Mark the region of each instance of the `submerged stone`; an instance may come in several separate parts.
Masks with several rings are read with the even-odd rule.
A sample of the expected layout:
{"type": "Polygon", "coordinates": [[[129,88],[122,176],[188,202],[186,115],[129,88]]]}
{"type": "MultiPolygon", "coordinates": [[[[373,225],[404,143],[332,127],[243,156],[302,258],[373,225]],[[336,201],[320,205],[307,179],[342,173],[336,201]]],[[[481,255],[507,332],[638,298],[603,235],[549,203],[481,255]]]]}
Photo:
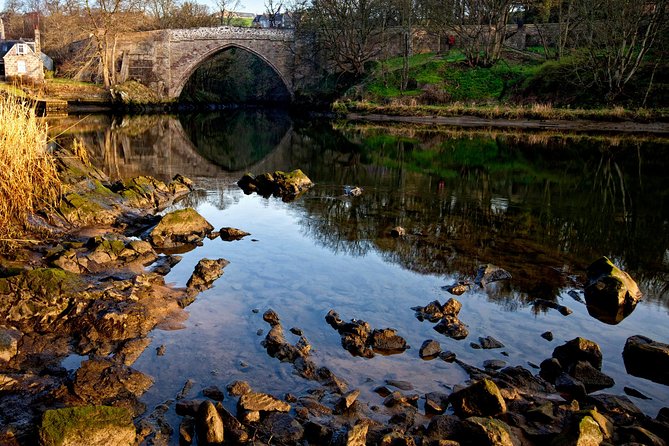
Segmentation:
{"type": "Polygon", "coordinates": [[[424,341],[420,348],[419,352],[419,356],[423,359],[432,359],[438,356],[441,352],[441,347],[438,341],[430,339],[424,341]]]}
{"type": "Polygon", "coordinates": [[[222,240],[226,241],[230,241],[239,240],[251,234],[236,228],[228,227],[224,227],[220,229],[219,234],[222,240]]]}
{"type": "Polygon", "coordinates": [[[463,339],[467,337],[469,333],[466,325],[454,316],[445,316],[438,324],[433,327],[433,329],[440,333],[457,340],[463,339]]]}
{"type": "Polygon", "coordinates": [[[187,283],[187,288],[202,291],[211,288],[215,280],[219,278],[223,273],[223,269],[230,263],[225,259],[219,259],[215,260],[205,259],[201,259],[196,266],[193,273],[187,283]]]}
{"type": "Polygon", "coordinates": [[[238,403],[238,407],[243,410],[250,411],[264,411],[271,412],[269,411],[288,412],[291,408],[290,404],[278,399],[271,395],[262,393],[248,392],[241,396],[238,403]]]}
{"type": "Polygon", "coordinates": [[[480,265],[477,273],[476,277],[473,281],[481,286],[485,286],[490,283],[503,280],[510,280],[512,277],[510,273],[502,268],[491,264],[480,265]]]}

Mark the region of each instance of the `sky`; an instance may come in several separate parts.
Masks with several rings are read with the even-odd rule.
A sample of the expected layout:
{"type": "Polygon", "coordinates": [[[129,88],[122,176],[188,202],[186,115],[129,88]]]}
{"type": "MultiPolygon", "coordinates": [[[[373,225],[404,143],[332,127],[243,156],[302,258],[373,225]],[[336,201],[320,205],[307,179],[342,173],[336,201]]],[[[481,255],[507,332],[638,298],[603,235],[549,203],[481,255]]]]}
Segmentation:
{"type": "MultiPolygon", "coordinates": [[[[240,0],[240,6],[236,11],[243,12],[250,12],[259,14],[265,12],[265,0],[240,0]]],[[[214,0],[194,0],[199,3],[206,4],[211,10],[215,10],[217,8],[214,0]]],[[[4,10],[6,0],[0,0],[0,11],[4,10]]]]}
{"type": "MultiPolygon", "coordinates": [[[[265,10],[265,0],[240,0],[240,6],[234,9],[239,12],[249,12],[259,14],[263,13],[265,10]]],[[[194,0],[199,3],[206,4],[212,10],[216,10],[217,8],[215,0],[194,0]]],[[[230,0],[230,3],[234,3],[234,0],[230,0]]]]}

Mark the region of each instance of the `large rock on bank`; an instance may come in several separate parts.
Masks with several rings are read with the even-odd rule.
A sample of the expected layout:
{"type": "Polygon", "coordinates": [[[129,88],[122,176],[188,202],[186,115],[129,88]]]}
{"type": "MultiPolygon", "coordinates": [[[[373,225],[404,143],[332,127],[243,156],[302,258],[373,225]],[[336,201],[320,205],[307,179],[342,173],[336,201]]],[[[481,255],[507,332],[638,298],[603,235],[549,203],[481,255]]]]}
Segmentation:
{"type": "Polygon", "coordinates": [[[493,416],[505,413],[507,409],[506,404],[497,385],[492,381],[488,379],[483,379],[473,384],[450,395],[449,400],[453,407],[455,414],[463,418],[474,416],[493,416]]]}
{"type": "Polygon", "coordinates": [[[630,314],[642,296],[641,292],[636,283],[628,274],[617,267],[606,257],[602,257],[587,267],[587,282],[584,290],[587,307],[590,314],[594,317],[606,323],[617,324],[630,314]]]}
{"type": "Polygon", "coordinates": [[[214,229],[198,212],[191,208],[187,208],[167,213],[160,221],[150,232],[149,238],[154,247],[165,249],[176,248],[188,244],[194,244],[199,242],[214,229]]]}
{"type": "Polygon", "coordinates": [[[126,408],[105,406],[83,406],[51,410],[47,410],[43,415],[39,431],[40,443],[45,446],[125,446],[135,444],[136,430],[130,413],[126,408]]]}
{"type": "Polygon", "coordinates": [[[0,313],[6,322],[12,323],[19,329],[25,328],[30,330],[45,329],[54,324],[62,323],[62,315],[71,305],[75,298],[87,285],[74,274],[55,268],[39,268],[32,270],[24,271],[17,275],[0,279],[0,313]]]}
{"type": "Polygon", "coordinates": [[[623,352],[623,358],[627,372],[635,376],[639,376],[660,383],[669,385],[669,345],[655,341],[644,336],[636,335],[627,339],[623,352]]]}

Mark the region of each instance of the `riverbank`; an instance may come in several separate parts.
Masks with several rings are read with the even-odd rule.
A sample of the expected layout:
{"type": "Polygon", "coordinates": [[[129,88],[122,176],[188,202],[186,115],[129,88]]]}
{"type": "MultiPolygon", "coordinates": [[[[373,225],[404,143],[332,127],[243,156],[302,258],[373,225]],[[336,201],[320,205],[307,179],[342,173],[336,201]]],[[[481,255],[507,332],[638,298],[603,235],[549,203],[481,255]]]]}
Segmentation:
{"type": "MultiPolygon", "coordinates": [[[[593,134],[632,133],[639,133],[661,135],[669,135],[669,122],[638,122],[626,120],[618,121],[603,121],[580,119],[531,119],[520,117],[516,119],[498,118],[489,118],[477,116],[463,115],[459,116],[419,115],[415,116],[402,114],[403,110],[399,114],[349,113],[345,115],[347,120],[365,122],[407,123],[411,124],[449,126],[463,128],[483,128],[512,129],[532,131],[564,131],[593,134]]],[[[384,110],[392,113],[398,110],[384,110]]]]}
{"type": "Polygon", "coordinates": [[[407,122],[440,123],[448,124],[453,123],[455,118],[463,118],[463,125],[476,118],[490,122],[497,120],[508,123],[503,125],[511,125],[515,122],[547,122],[547,126],[556,128],[579,127],[596,130],[596,126],[600,123],[610,128],[615,128],[615,123],[626,123],[619,128],[627,128],[635,124],[656,124],[650,128],[662,128],[664,123],[669,123],[669,110],[661,109],[642,109],[630,110],[620,107],[605,109],[555,108],[549,104],[536,104],[527,106],[509,105],[482,106],[457,104],[449,105],[383,105],[362,101],[338,101],[333,104],[332,109],[339,114],[354,116],[371,116],[378,120],[377,116],[384,116],[388,119],[407,122]],[[593,124],[586,125],[587,121],[593,124]]]}
{"type": "MultiPolygon", "coordinates": [[[[329,105],[320,104],[313,112],[344,116],[356,120],[408,122],[469,127],[498,127],[552,130],[572,130],[588,132],[634,132],[665,133],[669,127],[669,108],[627,108],[620,106],[589,108],[553,106],[550,102],[521,105],[512,103],[482,104],[453,101],[442,104],[427,105],[409,95],[396,97],[383,102],[365,100],[337,99],[329,105]]],[[[48,79],[42,89],[18,88],[5,84],[2,89],[11,95],[37,98],[47,113],[51,105],[57,113],[67,112],[84,113],[120,110],[148,113],[175,112],[182,110],[212,110],[212,104],[189,104],[162,101],[149,89],[136,82],[130,81],[106,90],[99,85],[62,79],[48,79]]],[[[310,108],[309,104],[286,104],[287,108],[303,113],[310,108]]],[[[221,109],[239,107],[233,104],[219,104],[221,109]]]]}

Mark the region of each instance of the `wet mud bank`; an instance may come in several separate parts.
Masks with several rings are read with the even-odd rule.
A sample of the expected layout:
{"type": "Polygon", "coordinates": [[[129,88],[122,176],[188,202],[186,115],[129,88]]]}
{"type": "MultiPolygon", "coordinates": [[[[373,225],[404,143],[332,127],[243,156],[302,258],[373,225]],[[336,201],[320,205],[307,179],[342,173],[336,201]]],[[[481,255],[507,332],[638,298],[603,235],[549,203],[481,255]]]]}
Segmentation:
{"type": "MultiPolygon", "coordinates": [[[[434,324],[435,336],[419,346],[422,360],[456,362],[471,379],[451,389],[418,394],[409,381],[379,380],[374,391],[384,399],[379,405],[364,400],[358,390],[312,356],[313,346],[300,327],[283,327],[280,314],[270,310],[255,315],[267,324],[261,341],[267,355],[290,366],[296,375],[312,384],[308,393],[275,395],[256,390],[262,383],[230,381],[224,389],[211,385],[196,393],[186,375],[183,389],[176,395],[164,395],[164,403],[147,409],[139,399],[153,384],[153,378],[133,368],[133,364],[150,343],[148,336],[155,328],[179,325],[185,317],[184,309],[219,278],[228,264],[227,259],[200,259],[184,289],[167,285],[163,277],[180,261],[180,254],[199,245],[205,237],[234,241],[249,235],[240,228],[215,228],[192,208],[165,209],[197,187],[180,175],[167,184],[146,176],[115,183],[73,156],[63,156],[61,169],[67,184],[59,211],[35,216],[36,225],[53,232],[53,241],[21,251],[3,261],[0,282],[0,444],[286,444],[342,445],[569,444],[663,444],[669,436],[669,413],[665,407],[654,418],[644,414],[626,397],[601,392],[612,386],[612,379],[602,372],[602,354],[597,343],[578,337],[554,349],[552,355],[533,368],[510,367],[498,360],[478,369],[441,347],[440,336],[456,339],[466,338],[467,326],[460,321],[461,305],[456,298],[476,287],[494,287],[512,278],[509,273],[492,265],[484,265],[472,282],[458,282],[446,290],[455,297],[413,308],[419,321],[434,324]],[[175,411],[180,425],[170,425],[167,414],[175,411]],[[73,359],[81,363],[70,371],[62,363],[73,359]]],[[[342,307],[323,314],[323,330],[337,330],[343,349],[360,358],[399,354],[409,348],[401,332],[389,327],[372,326],[342,307]]],[[[583,292],[589,307],[614,320],[632,309],[640,297],[632,279],[605,258],[592,264],[583,292]]],[[[312,184],[303,172],[276,172],[244,177],[239,185],[248,193],[279,197],[285,201],[298,199],[312,184]]],[[[640,374],[666,384],[668,346],[639,335],[628,340],[624,355],[640,374]]],[[[504,346],[492,337],[481,337],[475,345],[482,349],[500,349],[504,346]]],[[[396,237],[407,236],[399,227],[396,237]]],[[[554,309],[568,315],[567,307],[554,309]]]]}
{"type": "Polygon", "coordinates": [[[594,134],[613,134],[617,133],[669,135],[669,123],[663,122],[634,122],[630,121],[612,122],[595,121],[579,119],[572,120],[560,119],[516,119],[486,118],[474,116],[410,116],[354,113],[350,113],[346,115],[347,120],[363,122],[388,122],[453,126],[461,128],[479,128],[512,129],[527,131],[561,131],[594,134]]]}

